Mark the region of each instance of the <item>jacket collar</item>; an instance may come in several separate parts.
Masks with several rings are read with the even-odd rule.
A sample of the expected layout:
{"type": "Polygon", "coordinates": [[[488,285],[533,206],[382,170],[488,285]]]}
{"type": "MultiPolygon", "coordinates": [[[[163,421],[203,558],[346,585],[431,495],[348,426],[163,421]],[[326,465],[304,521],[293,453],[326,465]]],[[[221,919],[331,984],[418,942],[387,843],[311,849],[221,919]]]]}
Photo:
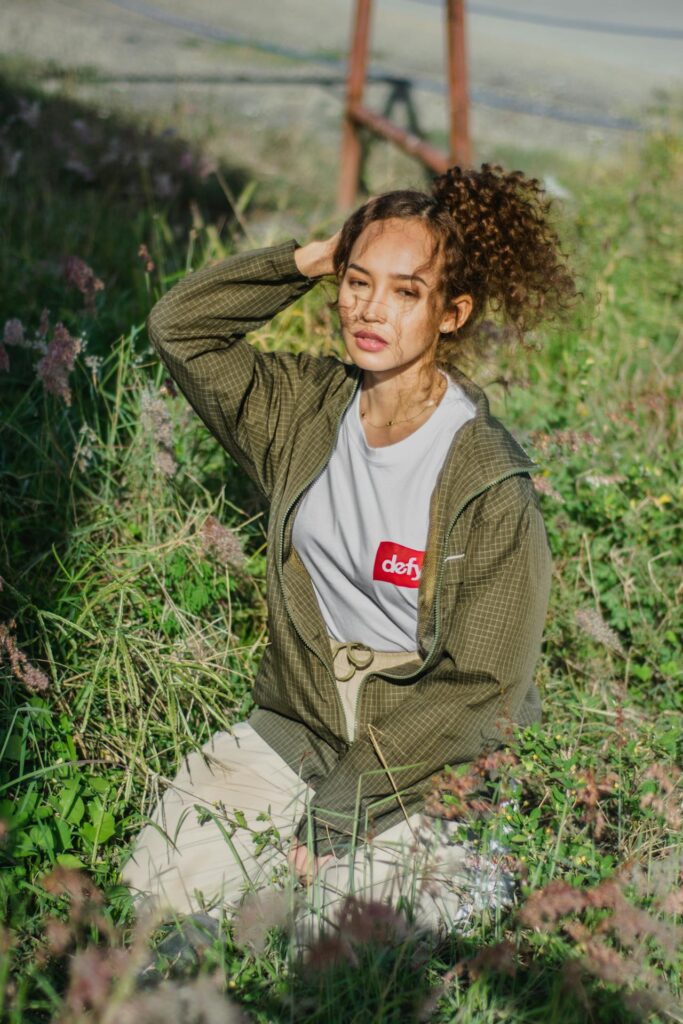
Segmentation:
{"type": "Polygon", "coordinates": [[[484,391],[460,370],[449,368],[449,374],[475,404],[475,415],[458,430],[444,462],[439,486],[444,486],[450,495],[450,501],[457,506],[471,493],[477,493],[488,484],[514,470],[531,472],[538,467],[504,425],[491,414],[488,399],[484,391]]]}

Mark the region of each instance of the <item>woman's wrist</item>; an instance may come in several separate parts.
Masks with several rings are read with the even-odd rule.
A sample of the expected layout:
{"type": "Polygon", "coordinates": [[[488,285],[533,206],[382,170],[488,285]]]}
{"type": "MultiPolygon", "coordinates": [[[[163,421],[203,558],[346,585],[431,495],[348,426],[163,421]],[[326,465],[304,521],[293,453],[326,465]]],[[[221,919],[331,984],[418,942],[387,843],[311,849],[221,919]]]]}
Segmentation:
{"type": "Polygon", "coordinates": [[[314,240],[294,250],[294,258],[300,272],[305,276],[313,278],[323,276],[334,272],[333,256],[338,238],[338,234],[331,238],[323,240],[314,240]]]}

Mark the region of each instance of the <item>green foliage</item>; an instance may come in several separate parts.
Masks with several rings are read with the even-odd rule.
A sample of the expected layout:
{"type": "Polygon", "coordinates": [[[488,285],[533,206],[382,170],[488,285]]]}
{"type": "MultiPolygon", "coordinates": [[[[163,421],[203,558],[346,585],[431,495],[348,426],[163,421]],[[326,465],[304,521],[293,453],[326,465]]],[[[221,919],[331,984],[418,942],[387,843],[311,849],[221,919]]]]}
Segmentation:
{"type": "MultiPolygon", "coordinates": [[[[53,868],[84,869],[103,891],[103,916],[125,931],[131,923],[130,898],[118,883],[119,866],[156,795],[157,780],[172,775],[182,755],[250,712],[250,684],[266,641],[264,509],[250,484],[167,386],[145,338],[144,319],[153,299],[192,266],[232,251],[211,222],[213,201],[190,176],[164,204],[143,171],[104,171],[102,137],[81,146],[100,177],[86,191],[65,171],[47,188],[50,151],[19,116],[15,89],[3,87],[0,104],[12,119],[12,145],[26,146],[28,174],[13,178],[0,200],[6,230],[0,249],[3,318],[19,317],[32,339],[45,306],[88,346],[75,360],[70,407],[44,391],[34,372],[35,353],[11,347],[9,373],[0,373],[0,623],[16,620],[16,643],[49,677],[49,689],[33,694],[0,661],[0,918],[9,930],[0,943],[0,1006],[8,1021],[47,1021],[63,1011],[64,959],[46,954],[45,920],[68,920],[68,901],[45,890],[41,882],[53,868]],[[89,311],[61,277],[57,257],[71,253],[89,261],[106,284],[89,311]],[[246,558],[242,567],[222,564],[201,538],[209,514],[236,533],[246,558]],[[159,402],[173,439],[161,446],[148,408],[150,396],[159,402]],[[190,229],[187,211],[189,195],[205,206],[190,229]],[[152,270],[136,256],[142,243],[149,247],[152,270]]],[[[581,276],[586,301],[566,328],[538,341],[537,353],[499,353],[496,375],[517,385],[500,395],[491,384],[493,406],[542,466],[538,487],[555,561],[554,586],[538,680],[546,703],[544,723],[519,732],[509,745],[517,760],[500,779],[494,801],[517,794],[495,814],[466,816],[462,836],[506,843],[525,898],[559,878],[585,890],[616,876],[626,863],[653,867],[681,851],[681,541],[680,252],[673,243],[680,231],[682,149],[679,134],[665,132],[649,139],[617,172],[576,166],[566,183],[573,196],[561,211],[564,231],[581,276]]],[[[216,969],[254,1020],[415,1020],[431,989],[433,1020],[578,1022],[632,1019],[624,987],[568,970],[581,949],[566,930],[540,934],[520,924],[513,913],[427,953],[418,945],[359,945],[352,957],[306,974],[288,962],[283,938],[272,937],[263,955],[237,949],[229,930],[206,951],[201,971],[216,969]],[[513,934],[520,958],[513,973],[477,966],[477,957],[513,934]]],[[[257,345],[340,352],[324,289],[316,289],[252,339],[257,345]]],[[[170,168],[183,151],[117,124],[118,140],[134,154],[148,144],[170,168]]],[[[642,956],[666,990],[679,997],[679,966],[648,948],[642,956]]],[[[667,918],[662,893],[644,887],[633,895],[647,911],[667,918]]],[[[76,935],[78,949],[101,941],[104,926],[89,920],[76,935]]],[[[86,113],[57,103],[51,110],[57,128],[86,113]]],[[[254,187],[234,179],[238,210],[245,213],[254,187]]],[[[278,840],[264,828],[261,843],[278,840]]]]}

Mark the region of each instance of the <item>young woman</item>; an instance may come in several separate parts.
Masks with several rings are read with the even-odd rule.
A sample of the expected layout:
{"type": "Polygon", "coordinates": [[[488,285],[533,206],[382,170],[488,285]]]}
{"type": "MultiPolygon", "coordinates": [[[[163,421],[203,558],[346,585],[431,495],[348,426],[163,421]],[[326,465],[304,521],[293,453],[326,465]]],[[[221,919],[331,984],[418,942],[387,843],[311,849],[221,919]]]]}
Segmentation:
{"type": "Polygon", "coordinates": [[[316,887],[318,921],[348,892],[383,900],[402,896],[427,923],[446,928],[473,912],[467,881],[479,876],[463,847],[451,842],[452,826],[420,815],[431,775],[505,744],[511,722],[525,725],[541,718],[541,703],[533,679],[548,601],[552,560],[530,473],[536,467],[510,433],[490,414],[485,394],[456,367],[464,345],[475,343],[487,311],[495,310],[517,335],[562,312],[576,294],[549,217],[549,204],[537,181],[484,164],[478,172],[452,168],[434,180],[430,192],[398,190],[374,197],[355,211],[333,237],[300,246],[294,239],[228,258],[183,278],[156,304],[148,320],[150,338],[172,377],[212,433],[254,481],[269,503],[267,586],[270,637],[255,680],[253,715],[188,757],[136,843],[123,880],[155,905],[183,913],[235,904],[247,890],[289,873],[316,887]],[[247,335],[330,274],[338,284],[337,307],[348,360],[286,352],[262,353],[245,341],[247,335]],[[275,827],[280,842],[263,844],[266,831],[275,827]]]}

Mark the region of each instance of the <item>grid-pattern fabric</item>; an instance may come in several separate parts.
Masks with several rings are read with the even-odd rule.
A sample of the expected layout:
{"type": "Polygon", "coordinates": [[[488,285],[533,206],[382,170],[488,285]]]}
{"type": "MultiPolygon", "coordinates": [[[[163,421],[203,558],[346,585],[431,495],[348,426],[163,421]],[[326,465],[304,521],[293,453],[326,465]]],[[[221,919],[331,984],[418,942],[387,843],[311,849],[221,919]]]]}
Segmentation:
{"type": "Polygon", "coordinates": [[[309,575],[290,541],[297,501],[331,456],[340,420],[361,381],[361,370],[334,357],[258,352],[244,337],[314,286],[316,280],[301,275],[293,255],[298,243],[293,240],[239,254],[185,276],[155,305],[147,322],[150,338],[174,380],[215,437],[256,482],[271,505],[268,529],[267,590],[270,639],[255,679],[252,724],[274,749],[317,790],[313,810],[317,853],[344,852],[353,840],[388,829],[402,814],[396,789],[406,810],[417,807],[430,776],[447,765],[469,761],[506,740],[506,720],[526,724],[541,718],[540,698],[533,679],[549,597],[551,557],[538,501],[528,474],[538,468],[502,424],[491,415],[485,393],[463,374],[448,370],[476,405],[476,415],[457,432],[431,498],[429,534],[418,595],[418,658],[379,675],[369,670],[362,683],[355,740],[349,744],[335,681],[327,634],[309,575]]]}

